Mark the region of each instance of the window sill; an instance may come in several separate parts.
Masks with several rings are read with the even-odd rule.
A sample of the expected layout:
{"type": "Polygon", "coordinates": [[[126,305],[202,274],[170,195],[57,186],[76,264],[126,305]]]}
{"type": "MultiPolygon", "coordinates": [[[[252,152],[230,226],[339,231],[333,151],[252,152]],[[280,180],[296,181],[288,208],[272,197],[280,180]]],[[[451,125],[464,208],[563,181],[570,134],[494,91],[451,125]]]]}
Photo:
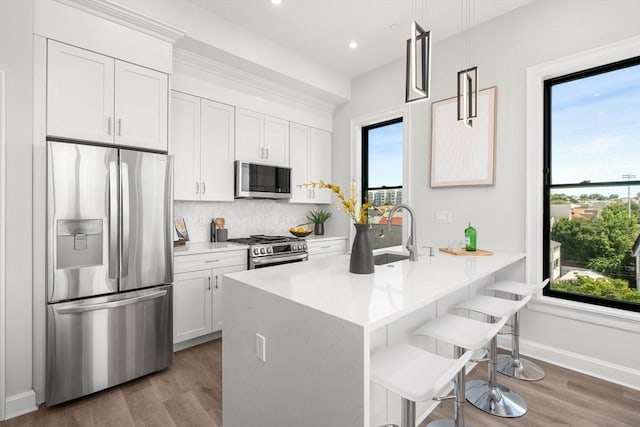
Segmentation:
{"type": "Polygon", "coordinates": [[[548,314],[569,319],[630,332],[640,333],[640,313],[627,311],[613,308],[599,306],[591,304],[565,300],[551,297],[541,296],[530,301],[527,307],[530,311],[548,314]]]}

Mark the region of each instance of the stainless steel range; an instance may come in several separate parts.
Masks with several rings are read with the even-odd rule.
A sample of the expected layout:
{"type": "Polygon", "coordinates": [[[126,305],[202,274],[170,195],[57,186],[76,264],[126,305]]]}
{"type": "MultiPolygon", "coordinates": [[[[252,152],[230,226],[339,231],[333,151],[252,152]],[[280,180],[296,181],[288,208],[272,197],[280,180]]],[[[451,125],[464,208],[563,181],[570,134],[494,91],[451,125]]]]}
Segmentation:
{"type": "Polygon", "coordinates": [[[308,260],[308,254],[306,241],[302,238],[283,236],[253,235],[247,238],[228,239],[230,241],[249,245],[249,269],[254,269],[283,264],[308,260]]]}

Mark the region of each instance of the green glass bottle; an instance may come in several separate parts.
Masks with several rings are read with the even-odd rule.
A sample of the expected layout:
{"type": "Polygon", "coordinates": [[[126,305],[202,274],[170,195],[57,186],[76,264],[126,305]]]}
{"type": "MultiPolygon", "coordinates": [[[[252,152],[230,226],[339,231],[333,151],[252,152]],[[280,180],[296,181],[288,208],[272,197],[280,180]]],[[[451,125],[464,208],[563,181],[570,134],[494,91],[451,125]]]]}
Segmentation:
{"type": "Polygon", "coordinates": [[[466,251],[476,251],[476,247],[477,235],[476,230],[475,228],[471,226],[470,221],[468,225],[468,226],[465,230],[465,247],[466,251]]]}

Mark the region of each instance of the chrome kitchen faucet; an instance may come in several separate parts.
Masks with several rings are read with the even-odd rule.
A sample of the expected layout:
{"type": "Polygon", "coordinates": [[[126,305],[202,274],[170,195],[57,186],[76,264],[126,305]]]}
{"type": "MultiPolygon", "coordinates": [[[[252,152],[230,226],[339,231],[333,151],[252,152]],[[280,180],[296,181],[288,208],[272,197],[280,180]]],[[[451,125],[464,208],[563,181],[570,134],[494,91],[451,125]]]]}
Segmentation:
{"type": "Polygon", "coordinates": [[[392,217],[393,213],[400,209],[404,209],[409,212],[411,221],[410,235],[405,246],[409,252],[409,261],[417,261],[418,259],[417,252],[416,233],[415,212],[409,205],[405,204],[398,204],[392,208],[389,212],[388,217],[388,223],[387,228],[390,229],[392,224],[392,217]]]}

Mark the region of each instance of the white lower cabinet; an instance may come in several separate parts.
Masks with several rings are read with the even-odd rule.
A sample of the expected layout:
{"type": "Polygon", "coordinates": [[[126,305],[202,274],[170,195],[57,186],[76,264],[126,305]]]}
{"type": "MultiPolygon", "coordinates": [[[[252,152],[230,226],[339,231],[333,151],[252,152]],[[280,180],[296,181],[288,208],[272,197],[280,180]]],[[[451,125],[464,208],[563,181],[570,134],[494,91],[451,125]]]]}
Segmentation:
{"type": "Polygon", "coordinates": [[[211,333],[222,330],[222,303],[221,299],[222,291],[222,275],[247,269],[247,250],[242,250],[189,255],[183,255],[175,257],[174,292],[174,301],[173,314],[174,318],[173,337],[174,344],[179,343],[211,333]]]}
{"type": "Polygon", "coordinates": [[[174,313],[174,323],[173,334],[175,343],[198,337],[213,331],[212,327],[213,317],[212,319],[213,297],[211,288],[212,274],[211,270],[204,270],[191,272],[175,274],[174,279],[174,305],[173,309],[174,313]]]}
{"type": "Polygon", "coordinates": [[[307,244],[309,259],[315,259],[328,256],[345,254],[347,251],[347,237],[328,237],[326,238],[308,239],[307,244]]]}

